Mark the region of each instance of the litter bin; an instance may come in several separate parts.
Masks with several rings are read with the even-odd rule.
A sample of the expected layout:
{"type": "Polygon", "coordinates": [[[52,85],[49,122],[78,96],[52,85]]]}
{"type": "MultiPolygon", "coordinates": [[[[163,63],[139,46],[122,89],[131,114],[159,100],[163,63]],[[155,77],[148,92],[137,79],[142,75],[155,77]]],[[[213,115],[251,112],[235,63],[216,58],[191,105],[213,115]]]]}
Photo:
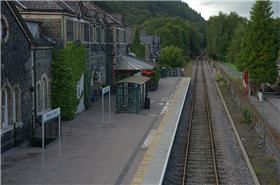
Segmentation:
{"type": "Polygon", "coordinates": [[[145,103],[144,108],[146,109],[150,109],[150,98],[149,97],[145,97],[145,103]]]}

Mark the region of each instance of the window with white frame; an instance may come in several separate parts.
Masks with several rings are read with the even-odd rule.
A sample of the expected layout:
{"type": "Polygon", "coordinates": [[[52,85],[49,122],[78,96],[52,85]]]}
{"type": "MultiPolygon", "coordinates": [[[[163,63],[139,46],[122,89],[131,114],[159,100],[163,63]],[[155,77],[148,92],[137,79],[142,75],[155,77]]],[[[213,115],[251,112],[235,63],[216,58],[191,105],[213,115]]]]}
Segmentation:
{"type": "Polygon", "coordinates": [[[11,86],[6,86],[6,87],[2,89],[2,94],[1,117],[1,128],[6,128],[10,125],[14,125],[12,124],[16,122],[21,122],[21,92],[19,87],[17,86],[16,85],[13,89],[11,86]]]}
{"type": "Polygon", "coordinates": [[[41,86],[39,82],[36,87],[36,98],[37,108],[37,112],[41,112],[42,111],[41,106],[41,86]]]}
{"type": "Polygon", "coordinates": [[[92,27],[92,41],[94,42],[98,41],[96,39],[96,27],[92,27]]]}
{"type": "Polygon", "coordinates": [[[14,91],[14,122],[20,122],[22,121],[21,114],[21,92],[19,87],[17,86],[15,86],[14,91]]]}
{"type": "Polygon", "coordinates": [[[84,41],[84,24],[82,21],[80,24],[80,30],[79,28],[80,32],[80,40],[83,41],[84,41]]]}
{"type": "Polygon", "coordinates": [[[8,126],[8,101],[7,92],[5,88],[3,88],[2,91],[2,98],[1,113],[1,128],[4,128],[8,126]]]}
{"type": "Polygon", "coordinates": [[[49,97],[48,93],[49,95],[48,90],[48,81],[46,77],[43,77],[42,84],[42,108],[43,110],[47,110],[49,108],[48,103],[48,95],[49,97]]]}
{"type": "Polygon", "coordinates": [[[105,67],[101,66],[103,67],[100,67],[100,82],[101,84],[105,84],[106,82],[106,74],[105,67]]]}
{"type": "Polygon", "coordinates": [[[3,42],[7,42],[9,35],[9,27],[7,19],[2,13],[1,16],[1,21],[0,26],[1,30],[0,28],[1,33],[0,31],[1,37],[1,41],[3,42]]]}

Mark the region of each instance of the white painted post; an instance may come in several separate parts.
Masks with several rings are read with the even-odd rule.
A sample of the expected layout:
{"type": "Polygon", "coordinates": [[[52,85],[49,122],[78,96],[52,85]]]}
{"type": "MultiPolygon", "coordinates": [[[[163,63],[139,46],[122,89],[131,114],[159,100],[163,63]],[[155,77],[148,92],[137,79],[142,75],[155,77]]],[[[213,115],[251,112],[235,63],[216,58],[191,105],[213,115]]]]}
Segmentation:
{"type": "Polygon", "coordinates": [[[111,107],[111,103],[110,98],[111,100],[110,94],[111,94],[109,90],[109,119],[110,121],[110,116],[111,112],[110,107],[111,107]]]}
{"type": "Polygon", "coordinates": [[[103,124],[105,124],[104,115],[104,94],[102,89],[102,120],[103,124]]]}
{"type": "Polygon", "coordinates": [[[59,126],[58,124],[59,128],[58,131],[59,129],[59,143],[61,140],[61,116],[60,114],[58,118],[59,124],[58,122],[59,126]]]}
{"type": "Polygon", "coordinates": [[[44,143],[45,139],[45,136],[44,129],[45,131],[44,127],[45,125],[43,121],[42,122],[42,147],[43,151],[45,147],[44,143]]]}

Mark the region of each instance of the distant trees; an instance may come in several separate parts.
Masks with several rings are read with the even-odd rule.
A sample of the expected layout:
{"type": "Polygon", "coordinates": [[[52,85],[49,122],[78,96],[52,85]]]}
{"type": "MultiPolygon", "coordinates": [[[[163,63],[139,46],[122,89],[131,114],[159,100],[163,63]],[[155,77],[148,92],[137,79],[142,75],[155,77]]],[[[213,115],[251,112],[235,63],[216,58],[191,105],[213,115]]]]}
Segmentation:
{"type": "Polygon", "coordinates": [[[202,47],[204,41],[203,40],[203,35],[202,31],[205,29],[201,28],[204,24],[199,24],[199,25],[191,23],[179,18],[173,18],[175,17],[171,18],[157,18],[145,21],[144,25],[144,29],[147,33],[155,35],[158,35],[161,39],[161,48],[167,47],[168,46],[172,46],[172,45],[177,47],[183,49],[184,53],[182,53],[186,56],[193,57],[199,55],[199,53],[202,47]]]}
{"type": "MultiPolygon", "coordinates": [[[[234,50],[238,50],[237,45],[238,43],[231,44],[232,38],[233,38],[235,34],[235,38],[240,36],[237,36],[241,34],[242,34],[244,26],[241,26],[246,23],[246,19],[237,15],[235,12],[231,12],[229,15],[223,14],[221,11],[218,16],[214,16],[210,17],[207,23],[206,39],[207,41],[207,49],[208,53],[212,58],[217,59],[221,61],[226,61],[227,56],[228,49],[230,45],[231,46],[230,50],[230,51],[234,50]],[[237,31],[235,29],[239,28],[237,31]]],[[[229,53],[230,56],[234,53],[229,53]]]]}
{"type": "Polygon", "coordinates": [[[183,67],[183,65],[185,61],[183,54],[183,50],[177,47],[173,46],[169,46],[164,48],[161,50],[160,58],[159,56],[159,62],[160,66],[175,68],[176,67],[183,67]]]}
{"type": "Polygon", "coordinates": [[[93,3],[110,12],[122,14],[124,17],[124,21],[126,25],[140,25],[146,20],[152,19],[158,17],[179,17],[185,20],[192,22],[204,22],[204,19],[195,11],[189,7],[186,3],[179,1],[94,1],[93,3]]]}

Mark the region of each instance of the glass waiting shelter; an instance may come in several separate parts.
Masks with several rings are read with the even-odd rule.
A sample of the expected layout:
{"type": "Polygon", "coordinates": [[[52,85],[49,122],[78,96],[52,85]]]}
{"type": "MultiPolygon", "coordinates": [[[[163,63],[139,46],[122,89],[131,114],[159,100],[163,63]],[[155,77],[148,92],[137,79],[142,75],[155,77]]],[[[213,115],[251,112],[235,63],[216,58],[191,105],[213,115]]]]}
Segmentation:
{"type": "Polygon", "coordinates": [[[139,112],[143,107],[144,109],[145,101],[146,97],[148,97],[148,91],[146,87],[146,82],[151,78],[144,76],[132,76],[121,80],[117,82],[116,95],[116,113],[139,113],[139,112]]]}

